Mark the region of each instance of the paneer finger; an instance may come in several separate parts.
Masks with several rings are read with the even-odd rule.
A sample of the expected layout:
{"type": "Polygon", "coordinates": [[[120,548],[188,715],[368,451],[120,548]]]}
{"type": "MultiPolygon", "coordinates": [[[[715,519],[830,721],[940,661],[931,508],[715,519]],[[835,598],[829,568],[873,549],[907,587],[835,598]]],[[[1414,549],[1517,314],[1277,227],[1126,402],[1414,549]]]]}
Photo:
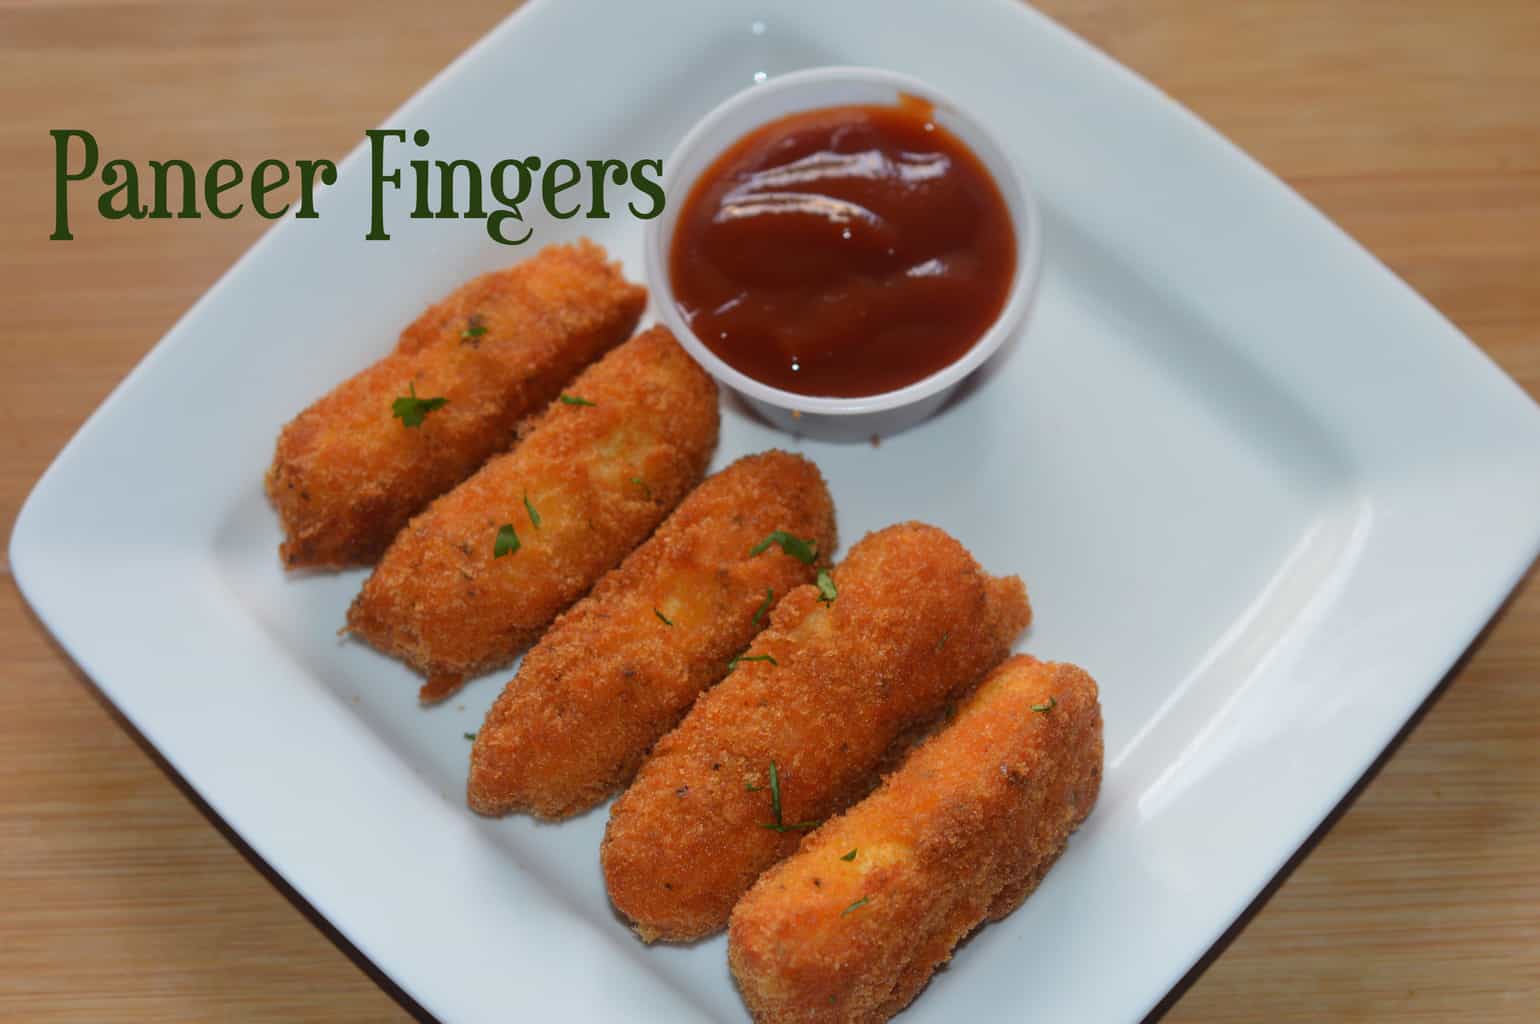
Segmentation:
{"type": "Polygon", "coordinates": [[[645,303],[645,289],[626,281],[599,245],[584,241],[573,245],[548,247],[528,261],[472,279],[426,311],[403,332],[394,351],[315,402],[282,429],[265,485],[286,532],[279,553],[286,567],[338,568],[375,562],[411,517],[513,443],[518,422],[545,406],[574,374],[631,335],[645,303]]]}
{"type": "Polygon", "coordinates": [[[729,963],[745,1001],[758,1024],[872,1024],[890,1019],[910,1002],[962,939],[985,920],[997,920],[1017,908],[1040,881],[1097,800],[1103,764],[1102,726],[1096,683],[1080,668],[1017,656],[997,668],[963,704],[948,727],[919,746],[876,792],[811,835],[796,854],[768,871],[733,910],[729,931],[729,963]]]}
{"type": "Polygon", "coordinates": [[[833,503],[816,466],[798,455],[772,451],[746,457],[704,481],[651,537],[555,623],[525,659],[477,732],[471,755],[467,802],[480,814],[530,812],[545,818],[563,818],[590,808],[629,782],[651,746],[680,720],[697,696],[725,676],[729,663],[767,623],[775,599],[815,578],[815,567],[774,548],[751,555],[756,544],[777,529],[811,540],[817,551],[833,551],[836,542],[833,503]]]}
{"type": "Polygon", "coordinates": [[[552,620],[644,540],[701,478],[717,442],[719,419],[715,384],[660,326],[639,334],[576,378],[515,450],[498,457],[414,519],[392,544],[348,611],[348,629],[375,647],[402,660],[428,677],[421,699],[442,699],[472,676],[505,666],[538,638],[552,620]]]}
{"type": "Polygon", "coordinates": [[[693,940],[725,927],[731,908],[762,871],[794,851],[805,830],[864,796],[876,784],[879,765],[894,739],[934,717],[1003,658],[1030,617],[1025,591],[1017,577],[993,578],[984,573],[963,546],[936,527],[910,522],[878,531],[859,542],[822,584],[793,590],[774,610],[770,628],[758,636],[726,679],[701,697],[677,729],[663,738],[630,787],[613,806],[600,856],[610,897],[643,939],[693,940]]]}

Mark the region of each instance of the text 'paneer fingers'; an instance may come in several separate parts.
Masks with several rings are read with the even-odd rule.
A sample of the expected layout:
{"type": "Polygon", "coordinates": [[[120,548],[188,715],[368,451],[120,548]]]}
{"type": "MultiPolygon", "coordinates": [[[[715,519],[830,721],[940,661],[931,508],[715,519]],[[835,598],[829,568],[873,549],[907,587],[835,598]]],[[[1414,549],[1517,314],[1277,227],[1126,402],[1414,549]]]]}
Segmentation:
{"type": "Polygon", "coordinates": [[[644,939],[692,940],[724,927],[731,908],[762,871],[794,850],[804,830],[862,797],[876,782],[877,767],[895,738],[934,716],[1002,659],[1030,617],[1024,588],[1017,577],[990,578],[959,543],[938,528],[910,522],[865,537],[820,585],[795,589],[774,609],[770,628],[759,635],[726,679],[699,699],[679,727],[661,740],[630,788],[615,804],[600,853],[610,897],[644,939]]]}
{"type": "Polygon", "coordinates": [[[599,246],[586,241],[567,246],[551,246],[521,264],[473,279],[427,310],[403,332],[393,352],[322,397],[282,429],[265,488],[280,515],[286,535],[279,552],[286,566],[335,568],[374,562],[411,517],[513,443],[518,422],[553,399],[566,380],[632,333],[645,303],[645,289],[627,282],[599,246]]]}
{"type": "Polygon", "coordinates": [[[516,449],[496,458],[410,523],[391,545],[348,612],[348,630],[428,676],[422,699],[442,699],[470,676],[504,666],[539,637],[551,620],[636,547],[699,481],[716,445],[719,421],[715,385],[663,328],[653,328],[625,343],[573,381],[516,449]]]}
{"type": "Polygon", "coordinates": [[[1095,682],[1072,664],[1044,664],[1020,655],[997,668],[962,706],[949,726],[917,748],[875,793],[814,833],[794,855],[765,873],[733,911],[729,933],[729,962],[744,998],[758,1024],[864,1024],[886,1021],[911,1001],[963,937],[986,919],[999,919],[1018,907],[1046,872],[1097,799],[1102,771],[1102,724],[1095,682]]]}
{"type": "Polygon", "coordinates": [[[767,624],[774,599],[814,579],[815,567],[774,547],[752,556],[754,545],[777,529],[812,542],[816,551],[832,551],[836,542],[833,503],[815,465],[799,456],[775,451],[745,457],[701,483],[658,530],[554,625],[528,655],[487,716],[472,749],[468,796],[471,807],[487,815],[526,810],[547,818],[565,817],[590,808],[628,782],[652,745],[679,721],[698,695],[726,675],[729,661],[767,624]]]}

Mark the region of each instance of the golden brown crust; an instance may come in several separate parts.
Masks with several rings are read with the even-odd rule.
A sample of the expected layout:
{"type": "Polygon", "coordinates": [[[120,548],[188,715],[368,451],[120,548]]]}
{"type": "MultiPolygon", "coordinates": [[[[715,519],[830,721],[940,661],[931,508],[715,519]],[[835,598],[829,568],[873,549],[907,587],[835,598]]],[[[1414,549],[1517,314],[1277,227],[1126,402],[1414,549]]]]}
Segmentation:
{"type": "Polygon", "coordinates": [[[745,1001],[759,1024],[864,1023],[885,1021],[908,1005],[963,937],[986,919],[997,919],[1019,906],[1058,856],[1068,836],[1088,815],[1098,795],[1103,762],[1102,727],[1096,684],[1075,665],[1043,663],[1018,655],[997,668],[962,706],[949,726],[915,750],[875,793],[807,838],[798,853],[765,873],[733,911],[729,932],[729,962],[745,1001]]]}
{"type": "Polygon", "coordinates": [[[575,405],[556,400],[517,448],[494,459],[411,521],[393,542],[348,612],[348,630],[428,676],[422,699],[442,699],[472,675],[502,667],[538,638],[551,621],[637,546],[700,480],[717,442],[719,419],[715,385],[662,327],[654,327],[617,348],[567,386],[567,393],[595,404],[575,405]],[[496,539],[503,524],[512,525],[522,545],[514,553],[495,558],[496,539]],[[541,521],[537,528],[525,506],[526,497],[541,521]]]}
{"type": "Polygon", "coordinates": [[[774,450],[743,458],[703,482],[649,539],[558,620],[529,654],[488,714],[472,748],[467,802],[483,815],[525,811],[547,818],[564,818],[594,806],[629,782],[650,747],[680,720],[696,697],[726,675],[728,664],[769,621],[766,592],[779,596],[814,579],[815,569],[773,548],[755,557],[748,553],[763,537],[778,529],[815,541],[819,551],[832,551],[836,545],[834,506],[816,466],[798,455],[774,450]]]}
{"type": "Polygon", "coordinates": [[[733,905],[763,870],[795,850],[802,832],[766,829],[773,822],[767,770],[773,760],[779,771],[783,823],[804,822],[834,814],[870,791],[884,753],[897,736],[937,714],[1003,658],[1031,615],[1020,579],[988,577],[959,543],[935,527],[908,522],[863,538],[832,573],[838,592],[832,604],[821,603],[816,586],[794,589],[773,611],[771,627],[756,638],[749,652],[776,662],[742,662],[724,681],[701,696],[679,727],[660,740],[631,787],[614,805],[600,854],[610,897],[644,939],[693,940],[724,927],[733,905]]]}
{"type": "Polygon", "coordinates": [[[393,353],[336,387],[283,427],[265,485],[286,532],[279,554],[287,567],[337,568],[374,562],[413,514],[476,470],[486,459],[512,445],[517,422],[554,398],[564,382],[631,334],[645,304],[645,289],[627,282],[600,246],[585,240],[569,246],[549,246],[528,261],[472,279],[426,311],[403,332],[393,353]],[[419,427],[409,428],[391,414],[393,400],[407,394],[410,383],[420,398],[445,397],[449,402],[427,415],[419,427]],[[464,338],[473,316],[486,332],[464,338]]]}

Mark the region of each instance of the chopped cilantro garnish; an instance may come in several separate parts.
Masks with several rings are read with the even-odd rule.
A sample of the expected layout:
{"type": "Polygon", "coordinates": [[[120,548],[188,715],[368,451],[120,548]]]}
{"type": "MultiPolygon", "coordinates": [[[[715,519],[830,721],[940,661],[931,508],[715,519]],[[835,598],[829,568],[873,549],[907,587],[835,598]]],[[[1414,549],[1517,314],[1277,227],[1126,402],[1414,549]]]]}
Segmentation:
{"type": "Polygon", "coordinates": [[[396,398],[392,404],[392,415],[402,421],[403,425],[409,428],[419,427],[428,413],[440,408],[449,403],[446,397],[418,398],[415,393],[415,382],[409,382],[409,395],[396,398]]]}
{"type": "MultiPolygon", "coordinates": [[[[775,761],[771,760],[769,768],[769,783],[774,821],[769,823],[762,823],[760,827],[779,832],[811,830],[818,827],[823,822],[814,820],[792,823],[783,822],[779,771],[775,761]]],[[[746,784],[746,790],[757,791],[760,787],[746,784]]]]}
{"type": "Polygon", "coordinates": [[[654,607],[654,612],[658,619],[659,619],[666,625],[671,627],[675,624],[658,609],[654,607]]]}
{"type": "Polygon", "coordinates": [[[770,762],[768,772],[772,803],[772,809],[776,825],[780,825],[782,821],[782,810],[778,768],[773,758],[770,762]]]}
{"type": "Polygon", "coordinates": [[[843,855],[840,859],[847,862],[853,861],[857,857],[858,848],[852,848],[849,852],[843,855]]]}
{"type": "Polygon", "coordinates": [[[565,404],[573,406],[582,406],[595,407],[596,403],[580,396],[565,393],[560,394],[560,401],[565,404]]]}
{"type": "Polygon", "coordinates": [[[475,741],[477,733],[472,732],[467,732],[463,734],[466,740],[475,741]]]}
{"type": "Polygon", "coordinates": [[[773,588],[767,588],[764,600],[755,612],[751,619],[751,624],[757,626],[766,613],[772,607],[774,596],[774,592],[773,588]]]}
{"type": "Polygon", "coordinates": [[[1050,696],[1049,702],[1031,705],[1030,711],[1042,714],[1046,714],[1052,711],[1056,706],[1057,702],[1056,697],[1050,696]]]}
{"type": "Polygon", "coordinates": [[[784,553],[808,565],[813,565],[817,557],[816,543],[810,540],[804,540],[782,530],[775,530],[752,548],[749,553],[751,557],[759,555],[773,545],[778,545],[784,553]]]}
{"type": "Polygon", "coordinates": [[[461,339],[474,341],[487,333],[487,329],[480,314],[474,314],[468,318],[467,325],[461,333],[461,339]]]}
{"type": "Polygon", "coordinates": [[[541,518],[538,512],[532,504],[526,492],[523,497],[523,502],[531,522],[536,529],[541,528],[541,518]]]}
{"type": "Polygon", "coordinates": [[[864,896],[853,902],[842,911],[841,916],[844,916],[865,905],[870,902],[870,897],[864,896]]]}
{"type": "Polygon", "coordinates": [[[767,662],[773,665],[779,665],[774,657],[768,654],[762,654],[760,655],[740,655],[733,658],[729,661],[728,666],[729,671],[737,667],[737,665],[743,662],[767,662]]]}
{"type": "Polygon", "coordinates": [[[837,596],[837,589],[830,573],[826,570],[819,570],[816,579],[816,584],[820,594],[818,601],[831,605],[837,596]]]}
{"type": "Polygon", "coordinates": [[[500,558],[518,551],[521,546],[521,542],[512,524],[507,522],[500,527],[496,536],[494,548],[494,558],[500,558]]]}

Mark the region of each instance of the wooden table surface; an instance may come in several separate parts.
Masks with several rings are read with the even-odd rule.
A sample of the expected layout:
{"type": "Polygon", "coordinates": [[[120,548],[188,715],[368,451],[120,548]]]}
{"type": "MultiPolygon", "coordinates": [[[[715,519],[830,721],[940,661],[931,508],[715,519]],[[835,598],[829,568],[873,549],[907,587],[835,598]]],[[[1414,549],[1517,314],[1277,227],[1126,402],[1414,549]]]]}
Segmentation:
{"type": "MultiPolygon", "coordinates": [[[[80,220],[77,242],[47,242],[52,214],[50,128],[90,128],[107,154],[190,159],[339,156],[505,12],[507,2],[87,0],[42,4],[0,0],[0,305],[6,325],[0,355],[0,527],[7,537],[19,506],[43,469],[108,391],[265,227],[258,219],[143,222],[80,220]]],[[[1456,322],[1532,395],[1540,395],[1540,5],[1528,0],[1365,2],[1050,0],[1045,9],[1198,113],[1298,189],[1456,322]]],[[[51,641],[7,578],[0,604],[0,1017],[32,1021],[180,1019],[378,1021],[408,1013],[223,835],[51,641]]],[[[1167,1021],[1540,1021],[1540,589],[1531,575],[1354,800],[1167,1012],[1167,1021]]]]}

